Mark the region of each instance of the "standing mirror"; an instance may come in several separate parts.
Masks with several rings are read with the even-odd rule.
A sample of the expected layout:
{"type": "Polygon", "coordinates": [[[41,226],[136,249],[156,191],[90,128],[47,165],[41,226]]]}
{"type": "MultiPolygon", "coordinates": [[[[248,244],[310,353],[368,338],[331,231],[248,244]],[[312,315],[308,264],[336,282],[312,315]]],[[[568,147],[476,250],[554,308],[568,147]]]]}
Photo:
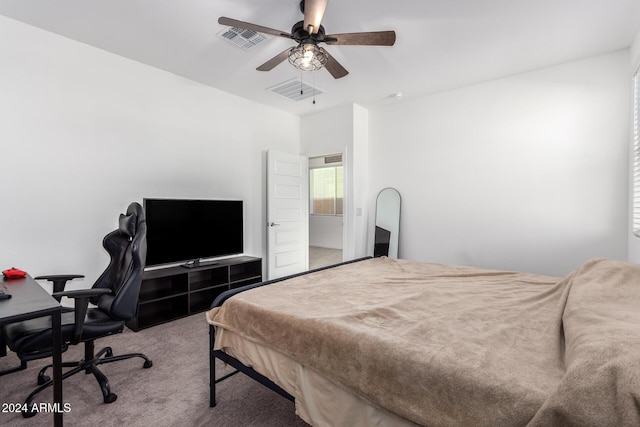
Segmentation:
{"type": "Polygon", "coordinates": [[[401,199],[400,194],[395,188],[385,188],[379,192],[376,201],[375,232],[374,241],[374,257],[387,256],[391,258],[398,258],[398,248],[399,236],[401,199]]]}

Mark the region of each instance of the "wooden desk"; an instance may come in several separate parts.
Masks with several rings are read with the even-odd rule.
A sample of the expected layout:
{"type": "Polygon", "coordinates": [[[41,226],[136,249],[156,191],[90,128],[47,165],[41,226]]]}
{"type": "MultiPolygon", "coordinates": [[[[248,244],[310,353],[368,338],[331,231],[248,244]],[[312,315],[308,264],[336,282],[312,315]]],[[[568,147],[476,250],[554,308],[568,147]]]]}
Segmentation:
{"type": "Polygon", "coordinates": [[[54,406],[60,410],[54,412],[54,426],[63,426],[62,360],[61,351],[61,305],[33,279],[28,276],[23,279],[6,280],[2,276],[0,283],[4,291],[12,295],[11,299],[0,300],[0,326],[6,324],[47,316],[51,316],[53,332],[52,340],[53,388],[54,406]]]}

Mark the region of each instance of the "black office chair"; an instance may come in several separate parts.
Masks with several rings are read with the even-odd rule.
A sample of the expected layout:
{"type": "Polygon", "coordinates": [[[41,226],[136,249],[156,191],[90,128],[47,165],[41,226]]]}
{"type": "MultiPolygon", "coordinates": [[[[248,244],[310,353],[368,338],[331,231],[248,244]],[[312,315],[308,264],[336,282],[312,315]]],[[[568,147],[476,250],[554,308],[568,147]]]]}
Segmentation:
{"type": "MultiPolygon", "coordinates": [[[[57,288],[52,295],[57,298],[64,296],[74,298],[74,310],[62,311],[62,332],[63,352],[70,346],[84,342],[85,350],[84,359],[78,362],[63,362],[62,367],[74,367],[62,375],[63,379],[82,371],[93,374],[100,385],[105,403],[111,403],[117,399],[117,395],[111,392],[108,381],[97,365],[135,357],[144,359],[143,368],[151,368],[152,362],[144,354],[138,353],[114,356],[111,348],[107,347],[94,354],[94,343],[96,339],[122,332],[126,321],[135,317],[137,313],[137,305],[146,255],[146,227],[144,213],[139,203],[131,203],[125,215],[121,214],[119,220],[119,228],[105,236],[102,244],[111,257],[110,264],[90,289],[63,291],[66,281],[83,276],[71,275],[38,276],[38,278],[53,281],[57,288]],[[88,309],[89,301],[97,307],[88,309]]],[[[52,356],[51,345],[52,338],[51,319],[47,317],[15,323],[5,326],[2,331],[2,337],[11,350],[17,353],[23,365],[28,361],[52,356]]],[[[25,400],[25,408],[30,408],[33,400],[38,393],[52,384],[51,379],[44,372],[52,365],[48,365],[38,373],[38,386],[25,400]]],[[[34,416],[35,412],[23,411],[23,417],[34,416]]]]}

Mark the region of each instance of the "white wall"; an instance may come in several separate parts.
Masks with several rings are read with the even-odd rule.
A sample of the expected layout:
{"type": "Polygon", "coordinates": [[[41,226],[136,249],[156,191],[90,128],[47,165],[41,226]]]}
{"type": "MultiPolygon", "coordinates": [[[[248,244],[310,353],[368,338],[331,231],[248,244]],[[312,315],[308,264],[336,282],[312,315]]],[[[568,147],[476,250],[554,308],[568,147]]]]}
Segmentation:
{"type": "MultiPolygon", "coordinates": [[[[298,118],[158,70],[0,16],[0,129],[3,163],[0,167],[1,194],[12,199],[0,209],[0,257],[5,267],[18,266],[34,274],[76,272],[87,274],[87,287],[106,265],[107,257],[99,244],[104,235],[115,227],[115,218],[131,201],[149,197],[241,198],[245,200],[246,252],[258,256],[264,254],[265,150],[270,148],[312,156],[340,152],[345,154],[346,207],[345,255],[346,259],[367,254],[367,215],[379,190],[390,185],[399,189],[403,197],[401,251],[405,258],[562,274],[594,255],[625,259],[627,246],[627,161],[629,133],[629,51],[624,51],[524,74],[367,111],[357,104],[298,118]]],[[[635,38],[635,63],[640,49],[635,38]]]]}
{"type": "Polygon", "coordinates": [[[342,249],[343,243],[343,216],[323,215],[309,215],[309,245],[312,246],[333,249],[342,249]]]}
{"type": "Polygon", "coordinates": [[[640,31],[638,31],[630,48],[630,55],[632,67],[632,71],[635,71],[640,65],[640,31]]]}
{"type": "MultiPolygon", "coordinates": [[[[348,175],[351,180],[351,185],[345,186],[350,193],[350,199],[353,204],[353,209],[351,212],[351,217],[353,224],[349,237],[352,237],[353,246],[352,250],[353,258],[355,258],[373,254],[372,247],[370,251],[367,238],[368,232],[368,226],[369,210],[367,209],[370,194],[369,191],[369,183],[371,178],[369,175],[369,158],[370,154],[369,149],[370,140],[369,133],[369,111],[359,105],[353,104],[353,144],[352,153],[353,157],[351,163],[353,172],[348,175]]],[[[347,242],[351,243],[348,237],[347,242]]]]}
{"type": "Polygon", "coordinates": [[[4,199],[0,211],[0,259],[3,267],[17,266],[33,274],[80,272],[88,277],[81,286],[90,286],[109,260],[101,245],[102,237],[116,227],[118,214],[132,201],[141,201],[145,197],[175,197],[241,199],[245,201],[245,253],[261,256],[265,248],[265,173],[264,152],[270,148],[293,152],[299,152],[300,119],[296,117],[70,40],[0,16],[0,139],[2,146],[2,164],[0,168],[0,185],[4,199]]]}
{"type": "Polygon", "coordinates": [[[629,52],[627,50],[505,78],[376,109],[370,111],[370,194],[388,186],[397,188],[402,196],[400,248],[403,258],[563,275],[592,257],[627,258],[627,189],[629,109],[629,52]]]}
{"type": "MultiPolygon", "coordinates": [[[[633,206],[633,161],[634,157],[633,142],[634,138],[633,129],[633,99],[630,99],[629,104],[630,108],[629,143],[629,203],[628,207],[629,211],[628,240],[628,257],[630,261],[640,263],[640,238],[633,234],[632,214],[633,206]]],[[[640,69],[640,31],[638,31],[630,49],[630,59],[631,67],[628,74],[632,77],[636,70],[640,69]]]]}

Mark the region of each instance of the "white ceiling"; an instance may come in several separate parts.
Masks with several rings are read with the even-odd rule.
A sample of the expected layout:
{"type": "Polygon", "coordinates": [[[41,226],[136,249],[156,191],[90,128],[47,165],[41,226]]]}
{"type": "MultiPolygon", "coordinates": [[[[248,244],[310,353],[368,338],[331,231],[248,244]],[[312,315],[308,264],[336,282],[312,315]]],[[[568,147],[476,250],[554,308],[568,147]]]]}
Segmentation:
{"type": "Polygon", "coordinates": [[[629,47],[640,25],[640,0],[330,0],[323,21],[327,33],[396,30],[397,43],[392,47],[350,46],[324,46],[351,74],[335,81],[326,70],[304,73],[303,79],[327,92],[317,96],[315,106],[310,99],[291,101],[269,92],[267,88],[301,75],[285,61],[270,72],[258,72],[255,68],[293,44],[291,40],[275,37],[246,52],[216,36],[224,27],[216,23],[219,17],[224,16],[288,32],[293,24],[302,19],[297,0],[0,0],[0,14],[62,35],[125,57],[282,110],[301,115],[352,102],[368,107],[398,101],[391,95],[402,91],[405,99],[609,52],[629,47]]]}

